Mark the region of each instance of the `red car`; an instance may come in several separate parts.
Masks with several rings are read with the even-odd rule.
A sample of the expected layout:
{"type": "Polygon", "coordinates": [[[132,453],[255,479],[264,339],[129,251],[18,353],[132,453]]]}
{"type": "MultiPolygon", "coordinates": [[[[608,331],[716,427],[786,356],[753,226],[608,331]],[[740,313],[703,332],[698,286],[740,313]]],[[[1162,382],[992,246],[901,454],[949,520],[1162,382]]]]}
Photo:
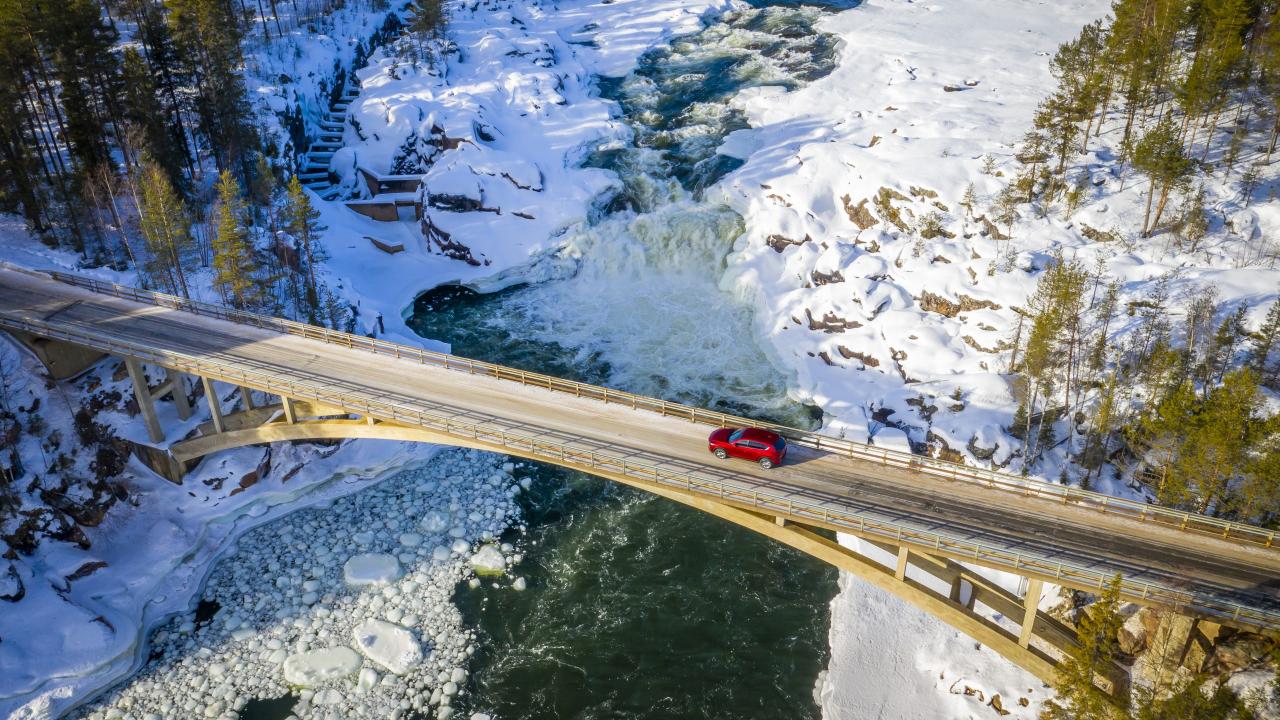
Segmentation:
{"type": "Polygon", "coordinates": [[[773,432],[757,428],[725,428],[714,431],[709,438],[709,450],[719,458],[737,457],[758,462],[762,468],[769,469],[782,463],[787,451],[786,441],[779,435],[773,432]]]}

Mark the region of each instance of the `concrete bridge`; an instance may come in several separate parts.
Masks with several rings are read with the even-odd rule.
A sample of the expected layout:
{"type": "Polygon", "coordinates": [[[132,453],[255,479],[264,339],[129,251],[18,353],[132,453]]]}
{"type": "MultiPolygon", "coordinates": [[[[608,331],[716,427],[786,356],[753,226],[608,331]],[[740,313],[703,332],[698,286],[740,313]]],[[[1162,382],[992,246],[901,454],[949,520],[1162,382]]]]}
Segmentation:
{"type": "MultiPolygon", "coordinates": [[[[802,430],[766,425],[787,436],[792,446],[786,465],[767,472],[750,463],[719,461],[707,452],[705,438],[712,427],[760,423],[665,401],[68,275],[0,266],[0,328],[13,333],[44,360],[56,378],[72,377],[107,355],[122,358],[132,379],[142,418],[171,479],[178,483],[189,464],[220,450],[268,442],[344,438],[416,441],[481,449],[561,465],[660,495],[753,530],[854,574],[933,614],[1046,681],[1075,637],[1074,629],[1037,610],[1045,582],[1094,593],[1119,574],[1124,600],[1168,611],[1157,634],[1164,638],[1164,662],[1175,668],[1189,649],[1211,642],[1223,626],[1280,635],[1280,557],[1274,531],[882,449],[802,430]],[[190,398],[203,394],[211,418],[194,437],[173,441],[161,426],[154,404],[171,395],[181,418],[191,416],[190,398]],[[974,565],[1023,578],[1017,594],[971,570],[974,565]],[[861,554],[832,541],[830,531],[852,534],[884,552],[861,554]],[[238,386],[243,400],[237,413],[223,408],[215,382],[238,386]],[[255,405],[250,390],[276,398],[271,404],[255,405]],[[146,367],[164,379],[152,386],[146,367]]],[[[1098,685],[1114,691],[1125,674],[1118,668],[1098,685]]]]}

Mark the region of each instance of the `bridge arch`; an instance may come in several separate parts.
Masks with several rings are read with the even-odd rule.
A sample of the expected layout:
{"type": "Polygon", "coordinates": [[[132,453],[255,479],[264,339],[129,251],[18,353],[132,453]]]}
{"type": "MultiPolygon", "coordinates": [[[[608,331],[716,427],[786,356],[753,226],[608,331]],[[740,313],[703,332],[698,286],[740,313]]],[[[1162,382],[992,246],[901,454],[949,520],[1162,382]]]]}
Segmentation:
{"type": "MultiPolygon", "coordinates": [[[[169,451],[172,459],[171,479],[179,482],[188,465],[207,455],[236,448],[277,442],[352,439],[416,442],[480,450],[548,463],[615,482],[682,504],[760,534],[849,573],[943,621],[996,652],[1046,683],[1052,682],[1062,654],[1076,642],[1075,630],[1037,608],[1043,586],[1039,580],[1030,581],[1022,598],[957,562],[907,548],[867,540],[898,559],[896,567],[887,565],[834,541],[824,530],[702,495],[564,458],[559,460],[530,450],[372,418],[354,418],[342,410],[285,398],[278,404],[255,407],[221,417],[222,432],[215,431],[212,421],[201,426],[201,434],[172,444],[169,451]],[[1001,625],[977,610],[980,603],[1016,624],[1014,628],[1001,625]]],[[[1126,672],[1118,666],[1098,683],[1103,689],[1115,694],[1126,685],[1126,672]]]]}

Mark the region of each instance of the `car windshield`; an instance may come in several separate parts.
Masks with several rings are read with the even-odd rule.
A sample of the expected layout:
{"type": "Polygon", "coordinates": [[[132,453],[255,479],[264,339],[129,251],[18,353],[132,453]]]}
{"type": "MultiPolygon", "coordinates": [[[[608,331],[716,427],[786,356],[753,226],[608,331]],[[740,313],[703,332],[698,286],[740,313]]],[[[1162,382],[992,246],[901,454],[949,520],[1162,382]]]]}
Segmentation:
{"type": "Polygon", "coordinates": [[[728,438],[729,442],[735,442],[741,438],[745,431],[744,429],[738,429],[730,434],[728,438]]]}

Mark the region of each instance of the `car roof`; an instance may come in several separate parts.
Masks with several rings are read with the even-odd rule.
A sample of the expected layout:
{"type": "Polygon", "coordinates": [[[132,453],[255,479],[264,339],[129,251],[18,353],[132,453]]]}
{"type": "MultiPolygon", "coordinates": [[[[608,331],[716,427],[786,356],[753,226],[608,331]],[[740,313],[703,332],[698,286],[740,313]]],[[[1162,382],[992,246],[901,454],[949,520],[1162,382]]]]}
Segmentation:
{"type": "Polygon", "coordinates": [[[770,431],[758,428],[744,428],[742,438],[743,439],[753,440],[771,443],[779,439],[779,435],[770,431]]]}

